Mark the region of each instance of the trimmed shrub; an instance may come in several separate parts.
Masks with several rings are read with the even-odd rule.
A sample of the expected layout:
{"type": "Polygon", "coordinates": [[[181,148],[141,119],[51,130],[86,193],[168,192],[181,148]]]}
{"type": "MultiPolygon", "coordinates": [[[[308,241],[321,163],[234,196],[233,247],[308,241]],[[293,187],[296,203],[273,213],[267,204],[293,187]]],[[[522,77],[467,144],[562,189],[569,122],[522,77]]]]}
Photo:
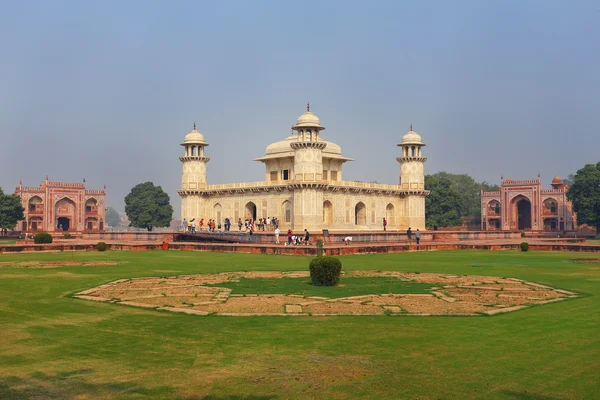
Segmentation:
{"type": "Polygon", "coordinates": [[[319,240],[321,239],[317,240],[317,257],[322,257],[323,255],[323,240],[319,240]]]}
{"type": "Polygon", "coordinates": [[[577,243],[577,240],[575,239],[568,239],[567,242],[570,243],[577,243]]]}
{"type": "Polygon", "coordinates": [[[526,237],[526,233],[525,232],[521,232],[521,237],[524,238],[526,237]]]}
{"type": "Polygon", "coordinates": [[[64,235],[64,239],[72,239],[72,235],[69,233],[65,233],[64,235]]]}
{"type": "Polygon", "coordinates": [[[527,252],[529,249],[529,244],[527,242],[523,242],[520,244],[520,248],[522,252],[527,252]]]}
{"type": "Polygon", "coordinates": [[[105,251],[107,247],[105,242],[98,242],[96,246],[95,247],[97,251],[105,251]]]}
{"type": "Polygon", "coordinates": [[[47,244],[52,243],[53,239],[51,235],[48,233],[42,232],[44,233],[39,233],[34,236],[33,239],[35,244],[47,244]]]}
{"type": "Polygon", "coordinates": [[[342,266],[341,262],[339,259],[332,257],[317,257],[310,262],[310,274],[313,285],[320,286],[334,286],[339,282],[342,266]]]}

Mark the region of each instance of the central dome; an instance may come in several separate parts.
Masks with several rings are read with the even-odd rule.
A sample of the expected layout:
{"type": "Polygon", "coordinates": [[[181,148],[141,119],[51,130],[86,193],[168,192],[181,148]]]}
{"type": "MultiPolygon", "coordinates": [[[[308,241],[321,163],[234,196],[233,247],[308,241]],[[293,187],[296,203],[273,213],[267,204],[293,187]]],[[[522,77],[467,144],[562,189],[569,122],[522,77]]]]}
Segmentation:
{"type": "MultiPolygon", "coordinates": [[[[291,147],[291,143],[298,141],[298,137],[294,135],[290,135],[285,139],[271,144],[267,146],[266,151],[266,156],[280,155],[285,156],[285,153],[288,153],[288,157],[293,155],[293,150],[291,147]]],[[[342,154],[341,147],[335,143],[321,139],[320,138],[320,142],[328,145],[323,150],[324,156],[331,155],[341,156],[342,154]]]]}

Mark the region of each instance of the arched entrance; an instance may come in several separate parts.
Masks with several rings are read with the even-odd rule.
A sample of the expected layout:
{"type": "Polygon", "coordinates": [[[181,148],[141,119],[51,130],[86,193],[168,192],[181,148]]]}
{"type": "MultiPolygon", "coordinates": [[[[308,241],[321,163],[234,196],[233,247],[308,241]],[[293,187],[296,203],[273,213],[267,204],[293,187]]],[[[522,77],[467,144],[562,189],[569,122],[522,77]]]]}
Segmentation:
{"type": "Polygon", "coordinates": [[[366,207],[364,203],[360,202],[356,204],[355,209],[355,225],[366,225],[367,221],[366,220],[366,207]]]}
{"type": "Polygon", "coordinates": [[[392,205],[391,203],[386,206],[386,219],[388,226],[393,226],[395,222],[394,219],[395,215],[395,210],[393,204],[392,205]]]}
{"type": "Polygon", "coordinates": [[[282,204],[282,211],[285,223],[291,223],[292,217],[292,206],[291,202],[286,200],[282,204]]]}
{"type": "Polygon", "coordinates": [[[513,222],[516,216],[516,226],[518,230],[532,229],[531,209],[531,202],[527,197],[523,196],[518,196],[513,199],[513,209],[515,212],[513,215],[513,222]]]}
{"type": "Polygon", "coordinates": [[[248,202],[245,207],[245,218],[248,219],[256,220],[256,205],[252,202],[248,202]]]}
{"type": "Polygon", "coordinates": [[[214,213],[217,223],[221,224],[222,212],[222,206],[218,203],[214,205],[214,213]]]}
{"type": "Polygon", "coordinates": [[[333,224],[333,206],[331,202],[327,200],[323,204],[323,222],[326,226],[326,227],[333,224]]]}
{"type": "Polygon", "coordinates": [[[76,214],[76,207],[75,202],[68,198],[64,198],[55,203],[56,229],[59,230],[66,231],[71,230],[75,230],[77,225],[75,220],[76,214]]]}

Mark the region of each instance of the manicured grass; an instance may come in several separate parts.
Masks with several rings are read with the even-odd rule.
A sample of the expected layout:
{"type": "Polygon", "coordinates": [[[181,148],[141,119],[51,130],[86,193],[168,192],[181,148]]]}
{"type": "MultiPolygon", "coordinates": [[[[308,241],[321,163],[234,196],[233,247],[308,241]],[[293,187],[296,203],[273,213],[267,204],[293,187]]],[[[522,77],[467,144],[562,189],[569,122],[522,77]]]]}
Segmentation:
{"type": "Polygon", "coordinates": [[[97,267],[66,267],[46,269],[0,267],[0,399],[50,398],[63,399],[77,398],[290,399],[359,399],[598,399],[600,363],[600,263],[569,263],[574,258],[599,258],[597,253],[460,251],[348,256],[341,258],[344,270],[394,270],[515,277],[583,293],[584,297],[491,317],[410,317],[392,316],[368,317],[199,317],[81,300],[70,297],[73,293],[121,278],[250,270],[307,270],[309,258],[303,257],[167,251],[139,252],[103,252],[0,255],[0,262],[35,260],[115,260],[121,265],[97,267]]]}
{"type": "Polygon", "coordinates": [[[1,238],[0,236],[0,244],[16,244],[16,240],[15,239],[1,238]]]}
{"type": "Polygon", "coordinates": [[[371,294],[383,294],[387,293],[404,294],[430,293],[429,289],[434,285],[424,283],[403,281],[395,277],[342,277],[338,286],[333,287],[312,285],[310,278],[286,278],[277,279],[253,279],[241,278],[239,282],[222,283],[211,286],[225,287],[232,289],[232,294],[294,294],[308,296],[316,296],[334,298],[357,296],[371,294]]]}

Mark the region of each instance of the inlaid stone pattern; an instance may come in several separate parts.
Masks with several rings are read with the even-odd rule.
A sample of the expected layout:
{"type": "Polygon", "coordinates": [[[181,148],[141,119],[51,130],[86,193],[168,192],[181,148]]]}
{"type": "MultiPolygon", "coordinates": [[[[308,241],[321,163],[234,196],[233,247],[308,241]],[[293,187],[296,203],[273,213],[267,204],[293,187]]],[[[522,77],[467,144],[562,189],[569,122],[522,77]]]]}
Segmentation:
{"type": "Polygon", "coordinates": [[[425,273],[421,274],[390,271],[350,271],[342,277],[385,277],[408,281],[435,284],[430,293],[420,294],[371,294],[339,298],[285,294],[235,294],[230,288],[219,287],[219,283],[236,282],[241,278],[254,279],[300,278],[309,276],[307,271],[286,272],[242,272],[180,276],[122,279],[80,292],[73,297],[78,299],[112,303],[137,307],[197,315],[249,316],[254,315],[310,316],[349,315],[410,315],[417,316],[440,315],[465,315],[469,316],[494,315],[523,309],[535,305],[551,303],[577,297],[577,293],[517,279],[482,276],[463,276],[425,273]]]}

